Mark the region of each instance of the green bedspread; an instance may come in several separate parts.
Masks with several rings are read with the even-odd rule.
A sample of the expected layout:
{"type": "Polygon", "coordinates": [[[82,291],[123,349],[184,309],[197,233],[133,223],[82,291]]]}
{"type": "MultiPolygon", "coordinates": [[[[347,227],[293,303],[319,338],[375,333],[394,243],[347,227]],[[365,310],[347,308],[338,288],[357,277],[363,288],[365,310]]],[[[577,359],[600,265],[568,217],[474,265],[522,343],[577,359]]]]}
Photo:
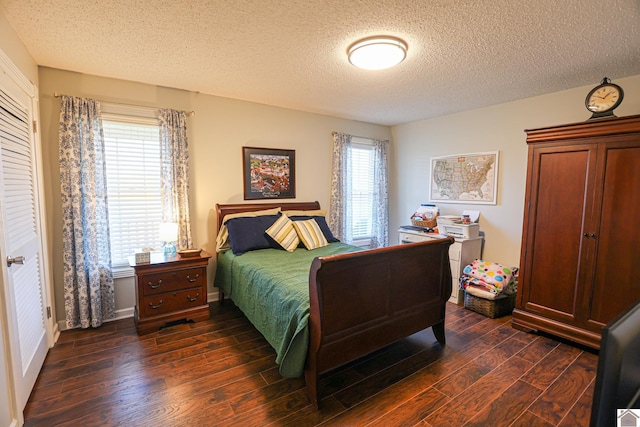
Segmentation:
{"type": "Polygon", "coordinates": [[[290,253],[283,250],[267,249],[251,251],[237,257],[229,250],[218,255],[215,285],[223,290],[243,312],[276,351],[280,374],[285,377],[300,377],[303,373],[309,341],[308,322],[310,309],[309,298],[309,274],[311,263],[315,257],[358,251],[360,248],[338,242],[310,251],[301,247],[290,253]]]}

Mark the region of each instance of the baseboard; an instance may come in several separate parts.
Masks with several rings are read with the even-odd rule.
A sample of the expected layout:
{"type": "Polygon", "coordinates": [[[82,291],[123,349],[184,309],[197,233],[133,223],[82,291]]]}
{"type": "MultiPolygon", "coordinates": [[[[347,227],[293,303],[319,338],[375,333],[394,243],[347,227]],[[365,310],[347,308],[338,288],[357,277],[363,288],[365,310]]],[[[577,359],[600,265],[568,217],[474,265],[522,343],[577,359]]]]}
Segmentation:
{"type": "Polygon", "coordinates": [[[54,323],[53,326],[53,332],[52,330],[53,338],[53,343],[55,343],[58,341],[60,334],[60,330],[59,325],[58,323],[54,323]]]}
{"type": "Polygon", "coordinates": [[[122,320],[120,319],[130,318],[134,316],[134,313],[135,307],[131,307],[123,309],[117,310],[116,311],[116,317],[113,319],[107,320],[109,321],[122,320]]]}
{"type": "MultiPolygon", "coordinates": [[[[103,321],[106,323],[123,319],[130,318],[134,316],[134,307],[116,310],[116,314],[115,318],[103,321]]],[[[66,321],[58,321],[54,328],[55,330],[56,326],[59,329],[58,334],[59,336],[60,331],[63,331],[71,329],[78,329],[76,328],[66,328],[66,321]]],[[[57,342],[57,336],[56,339],[57,342]]]]}
{"type": "MultiPolygon", "coordinates": [[[[135,307],[128,307],[120,310],[116,310],[116,316],[114,319],[106,320],[105,323],[109,322],[123,319],[130,318],[134,316],[135,307]]],[[[67,330],[65,321],[58,321],[54,326],[54,342],[57,342],[60,332],[67,330]]],[[[210,302],[218,301],[218,292],[209,292],[207,295],[207,301],[210,302]]]]}

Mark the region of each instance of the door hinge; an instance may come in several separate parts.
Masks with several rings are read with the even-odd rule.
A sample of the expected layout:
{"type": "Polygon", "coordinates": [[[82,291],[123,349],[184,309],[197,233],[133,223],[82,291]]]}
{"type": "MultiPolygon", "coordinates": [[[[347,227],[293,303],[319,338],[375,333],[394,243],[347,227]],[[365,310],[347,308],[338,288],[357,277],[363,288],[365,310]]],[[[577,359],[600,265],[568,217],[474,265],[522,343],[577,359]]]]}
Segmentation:
{"type": "Polygon", "coordinates": [[[51,318],[51,307],[49,306],[47,306],[47,319],[51,318]]]}
{"type": "Polygon", "coordinates": [[[37,133],[37,123],[35,120],[32,122],[33,126],[33,132],[36,133],[37,133]]]}

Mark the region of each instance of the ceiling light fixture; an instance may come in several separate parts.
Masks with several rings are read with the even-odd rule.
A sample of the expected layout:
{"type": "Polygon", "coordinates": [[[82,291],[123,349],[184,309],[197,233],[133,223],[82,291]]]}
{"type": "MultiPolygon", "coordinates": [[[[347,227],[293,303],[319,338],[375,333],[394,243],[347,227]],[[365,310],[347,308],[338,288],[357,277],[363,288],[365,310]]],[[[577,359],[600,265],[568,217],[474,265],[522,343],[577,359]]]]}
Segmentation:
{"type": "Polygon", "coordinates": [[[347,51],[349,62],[354,65],[360,68],[370,70],[379,70],[392,67],[400,63],[405,59],[408,47],[405,41],[398,38],[389,36],[374,36],[357,41],[350,46],[347,51]]]}

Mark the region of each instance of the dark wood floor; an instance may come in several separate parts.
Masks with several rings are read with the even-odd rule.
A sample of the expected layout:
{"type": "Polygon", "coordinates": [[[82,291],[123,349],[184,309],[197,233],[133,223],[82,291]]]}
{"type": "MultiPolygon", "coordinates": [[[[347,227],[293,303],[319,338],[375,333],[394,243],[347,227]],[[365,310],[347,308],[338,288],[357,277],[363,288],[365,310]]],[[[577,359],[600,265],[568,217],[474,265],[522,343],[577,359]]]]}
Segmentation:
{"type": "Polygon", "coordinates": [[[315,411],[307,401],[303,379],[284,379],[279,376],[273,350],[231,302],[221,306],[213,302],[211,320],[199,323],[175,325],[142,337],[136,334],[132,319],[111,322],[96,330],[65,331],[49,354],[25,411],[26,426],[201,426],[234,425],[249,426],[280,425],[301,426],[326,425],[349,426],[588,426],[597,360],[597,354],[546,337],[523,333],[510,327],[510,317],[491,319],[448,303],[447,344],[444,348],[437,343],[429,328],[325,376],[322,380],[323,410],[315,411]]]}

